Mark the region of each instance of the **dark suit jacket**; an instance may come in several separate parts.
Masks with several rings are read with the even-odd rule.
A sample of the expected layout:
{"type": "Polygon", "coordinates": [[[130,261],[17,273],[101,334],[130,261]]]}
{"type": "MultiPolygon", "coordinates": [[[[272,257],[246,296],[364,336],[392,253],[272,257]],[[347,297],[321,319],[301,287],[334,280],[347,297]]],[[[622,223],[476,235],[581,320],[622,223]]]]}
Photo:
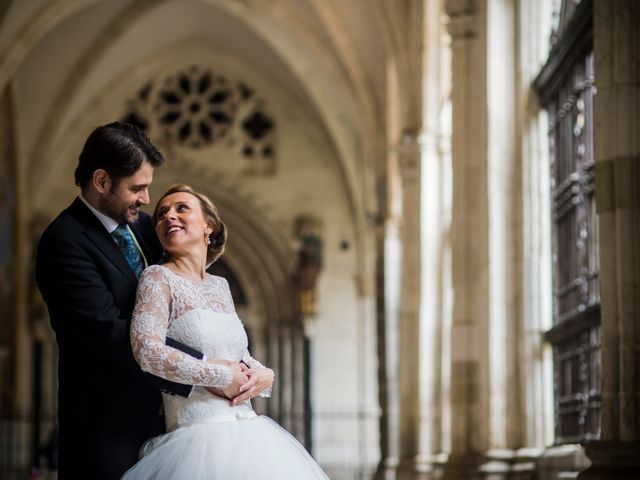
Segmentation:
{"type": "MultiPolygon", "coordinates": [[[[139,448],[145,440],[164,431],[163,417],[159,413],[161,402],[160,387],[185,396],[191,387],[172,383],[142,372],[132,356],[129,335],[130,321],[135,302],[137,279],[111,236],[91,211],[78,198],[55,219],[42,235],[38,248],[36,267],[37,282],[48,308],[52,326],[56,333],[59,350],[59,378],[58,405],[60,453],[59,480],[83,478],[116,480],[136,461],[139,448]]],[[[149,216],[141,213],[140,219],[132,229],[149,263],[156,263],[161,253],[149,216]]]]}

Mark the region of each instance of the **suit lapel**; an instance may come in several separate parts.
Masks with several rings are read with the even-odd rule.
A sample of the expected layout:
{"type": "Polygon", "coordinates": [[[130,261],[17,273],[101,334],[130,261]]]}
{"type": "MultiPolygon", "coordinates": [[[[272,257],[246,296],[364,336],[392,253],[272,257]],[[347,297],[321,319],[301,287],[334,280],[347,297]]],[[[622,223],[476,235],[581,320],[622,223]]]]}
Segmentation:
{"type": "Polygon", "coordinates": [[[106,230],[102,224],[80,199],[76,199],[69,208],[71,215],[78,220],[84,228],[83,232],[105,256],[124,276],[133,282],[137,284],[137,279],[130,267],[124,256],[111,236],[106,230]]]}

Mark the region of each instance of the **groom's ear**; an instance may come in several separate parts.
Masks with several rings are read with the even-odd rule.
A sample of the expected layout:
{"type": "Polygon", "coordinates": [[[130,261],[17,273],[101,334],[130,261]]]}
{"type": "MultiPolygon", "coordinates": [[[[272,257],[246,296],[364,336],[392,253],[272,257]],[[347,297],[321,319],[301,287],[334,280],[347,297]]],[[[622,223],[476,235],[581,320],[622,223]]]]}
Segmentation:
{"type": "Polygon", "coordinates": [[[103,169],[98,169],[93,172],[92,180],[92,184],[95,189],[100,193],[104,194],[109,192],[111,187],[111,178],[107,172],[103,169]]]}

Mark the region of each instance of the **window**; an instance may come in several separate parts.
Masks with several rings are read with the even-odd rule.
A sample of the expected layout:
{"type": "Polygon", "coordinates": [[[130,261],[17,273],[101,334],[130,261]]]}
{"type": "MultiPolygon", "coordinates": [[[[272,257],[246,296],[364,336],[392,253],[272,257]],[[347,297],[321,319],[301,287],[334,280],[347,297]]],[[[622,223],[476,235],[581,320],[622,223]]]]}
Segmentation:
{"type": "Polygon", "coordinates": [[[553,349],[554,375],[555,431],[556,443],[582,442],[599,438],[600,420],[600,307],[598,251],[598,230],[594,191],[595,183],[593,149],[593,97],[596,93],[594,78],[592,12],[592,0],[563,0],[559,6],[555,28],[551,38],[552,50],[546,63],[533,84],[549,117],[549,138],[551,163],[553,258],[554,303],[553,327],[545,334],[553,349]]]}

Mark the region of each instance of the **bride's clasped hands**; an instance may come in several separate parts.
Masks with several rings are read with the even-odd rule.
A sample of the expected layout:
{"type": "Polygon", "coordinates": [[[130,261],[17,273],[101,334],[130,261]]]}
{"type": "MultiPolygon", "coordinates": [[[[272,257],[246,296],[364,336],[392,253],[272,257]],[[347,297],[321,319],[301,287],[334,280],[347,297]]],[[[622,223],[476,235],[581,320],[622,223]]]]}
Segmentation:
{"type": "Polygon", "coordinates": [[[206,387],[212,394],[229,399],[232,405],[239,405],[250,399],[257,397],[263,392],[271,389],[274,381],[274,372],[269,368],[251,369],[243,363],[217,359],[208,361],[215,365],[224,365],[231,368],[233,376],[231,384],[223,390],[211,387],[206,387]]]}
{"type": "Polygon", "coordinates": [[[268,368],[263,368],[259,369],[247,369],[244,372],[248,379],[239,389],[239,394],[232,399],[232,405],[239,405],[250,399],[255,398],[265,391],[271,389],[274,378],[274,371],[268,368]]]}

